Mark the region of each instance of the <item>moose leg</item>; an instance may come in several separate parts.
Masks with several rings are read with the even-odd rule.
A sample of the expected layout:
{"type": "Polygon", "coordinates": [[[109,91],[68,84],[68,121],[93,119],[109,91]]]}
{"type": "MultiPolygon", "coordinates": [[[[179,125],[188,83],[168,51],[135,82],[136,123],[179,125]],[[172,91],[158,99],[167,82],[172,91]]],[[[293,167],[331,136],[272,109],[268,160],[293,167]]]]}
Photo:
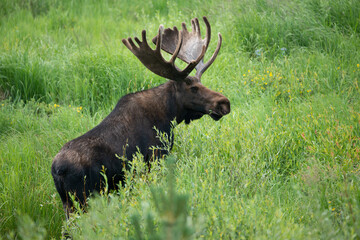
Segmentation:
{"type": "Polygon", "coordinates": [[[145,157],[144,155],[144,160],[148,168],[148,174],[151,170],[151,163],[160,159],[164,158],[169,152],[165,150],[157,149],[152,149],[145,157]]]}

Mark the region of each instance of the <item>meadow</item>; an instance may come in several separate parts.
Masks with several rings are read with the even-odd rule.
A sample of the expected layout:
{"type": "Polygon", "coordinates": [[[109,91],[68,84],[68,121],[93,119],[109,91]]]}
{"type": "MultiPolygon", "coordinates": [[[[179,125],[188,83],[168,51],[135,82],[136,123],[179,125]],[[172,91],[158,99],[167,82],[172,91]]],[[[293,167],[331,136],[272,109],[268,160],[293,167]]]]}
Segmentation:
{"type": "Polygon", "coordinates": [[[77,239],[360,239],[360,0],[288,0],[244,0],[240,1],[194,0],[153,0],[149,1],[133,0],[1,0],[0,5],[0,239],[60,239],[63,231],[69,232],[77,239]],[[208,115],[188,125],[180,124],[174,129],[175,143],[170,156],[153,163],[149,173],[139,156],[134,157],[132,168],[127,172],[126,186],[117,192],[100,194],[90,199],[88,212],[75,214],[68,223],[50,173],[52,159],[65,143],[94,127],[109,113],[123,95],[157,86],[167,81],[148,71],[121,42],[122,38],[139,36],[144,28],[149,36],[156,35],[160,23],[167,27],[179,26],[184,21],[190,29],[190,19],[207,15],[212,27],[212,41],[205,59],[209,59],[216,46],[216,32],[222,32],[223,44],[217,59],[201,78],[204,85],[227,96],[231,102],[231,113],[215,123],[208,115]]]}

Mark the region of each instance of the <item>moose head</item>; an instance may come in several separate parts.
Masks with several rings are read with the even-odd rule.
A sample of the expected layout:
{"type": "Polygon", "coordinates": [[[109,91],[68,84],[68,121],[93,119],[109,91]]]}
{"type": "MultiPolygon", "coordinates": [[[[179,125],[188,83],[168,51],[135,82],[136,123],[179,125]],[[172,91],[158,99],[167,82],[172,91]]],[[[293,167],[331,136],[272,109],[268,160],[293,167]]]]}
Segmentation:
{"type": "Polygon", "coordinates": [[[223,95],[207,88],[201,84],[201,76],[211,65],[218,55],[222,41],[222,37],[220,33],[218,35],[219,40],[215,52],[205,64],[203,60],[211,39],[211,28],[207,18],[203,17],[207,29],[206,33],[206,37],[202,40],[199,22],[197,18],[192,19],[192,32],[188,31],[185,23],[182,23],[182,29],[180,32],[177,27],[164,29],[163,25],[160,25],[158,35],[151,40],[157,45],[154,50],[148,45],[146,37],[146,31],[142,30],[142,42],[136,36],[134,39],[138,45],[137,47],[131,38],[121,40],[125,45],[149,70],[158,75],[176,82],[177,96],[177,104],[182,107],[181,115],[176,117],[177,122],[184,120],[188,124],[192,120],[200,118],[205,114],[209,114],[214,120],[218,120],[223,116],[230,112],[230,101],[223,95]],[[189,64],[183,70],[179,69],[175,64],[176,57],[189,64]],[[161,53],[161,49],[173,55],[169,61],[165,60],[161,53]],[[189,76],[195,67],[196,71],[195,76],[189,76]]]}

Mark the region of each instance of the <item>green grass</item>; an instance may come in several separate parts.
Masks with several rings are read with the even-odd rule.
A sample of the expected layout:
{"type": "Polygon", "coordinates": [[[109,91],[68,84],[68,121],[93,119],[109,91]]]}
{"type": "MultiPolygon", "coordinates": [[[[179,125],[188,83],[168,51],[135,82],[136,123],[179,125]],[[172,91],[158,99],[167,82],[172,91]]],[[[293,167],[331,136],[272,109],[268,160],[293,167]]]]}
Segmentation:
{"type": "Polygon", "coordinates": [[[199,239],[360,239],[360,94],[359,87],[360,65],[360,2],[355,0],[344,1],[338,0],[273,1],[259,0],[231,1],[137,1],[90,1],[48,1],[44,0],[14,1],[5,0],[0,3],[0,235],[4,239],[60,238],[62,230],[67,229],[78,239],[127,238],[163,239],[172,231],[174,240],[182,236],[199,239]],[[146,29],[149,36],[155,35],[159,24],[171,27],[185,21],[189,27],[191,18],[208,16],[214,34],[208,52],[215,50],[217,31],[223,34],[223,46],[216,61],[203,77],[203,83],[210,88],[223,93],[231,100],[232,112],[217,123],[207,116],[188,125],[180,124],[175,129],[175,144],[170,157],[177,163],[172,174],[164,159],[147,174],[139,156],[129,177],[127,186],[116,193],[91,199],[88,213],[77,215],[71,224],[66,224],[60,198],[55,189],[50,172],[52,159],[64,144],[95,126],[110,112],[120,97],[128,93],[160,85],[165,80],[149,72],[121,42],[121,38],[139,36],[142,29],[146,29]],[[174,185],[168,184],[170,176],[175,179],[174,185]],[[159,202],[172,207],[163,208],[159,202]]]}

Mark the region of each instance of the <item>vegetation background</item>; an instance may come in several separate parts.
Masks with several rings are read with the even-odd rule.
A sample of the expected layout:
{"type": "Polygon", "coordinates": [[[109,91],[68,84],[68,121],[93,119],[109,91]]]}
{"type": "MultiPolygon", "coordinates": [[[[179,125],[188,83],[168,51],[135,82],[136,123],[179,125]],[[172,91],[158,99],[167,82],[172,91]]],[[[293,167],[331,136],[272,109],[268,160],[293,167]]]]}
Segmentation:
{"type": "Polygon", "coordinates": [[[77,239],[176,239],[185,238],[208,239],[360,239],[360,98],[359,91],[360,61],[360,1],[356,0],[271,0],[218,1],[214,0],[150,0],[1,0],[0,8],[0,239],[59,239],[63,231],[68,231],[77,239]],[[128,93],[154,87],[166,81],[148,71],[121,42],[121,38],[138,36],[144,28],[150,36],[156,34],[159,24],[170,27],[186,22],[189,27],[191,18],[207,16],[212,26],[213,37],[208,52],[215,50],[217,31],[223,34],[223,46],[216,61],[203,77],[203,83],[212,89],[223,93],[231,100],[232,112],[217,123],[206,117],[187,125],[181,124],[175,128],[175,145],[170,158],[153,165],[151,172],[147,174],[139,155],[135,158],[133,167],[129,172],[126,186],[118,192],[91,199],[88,213],[75,215],[68,225],[50,173],[52,159],[64,144],[95,126],[111,111],[120,97],[128,93]],[[176,164],[166,165],[171,159],[176,164]]]}

